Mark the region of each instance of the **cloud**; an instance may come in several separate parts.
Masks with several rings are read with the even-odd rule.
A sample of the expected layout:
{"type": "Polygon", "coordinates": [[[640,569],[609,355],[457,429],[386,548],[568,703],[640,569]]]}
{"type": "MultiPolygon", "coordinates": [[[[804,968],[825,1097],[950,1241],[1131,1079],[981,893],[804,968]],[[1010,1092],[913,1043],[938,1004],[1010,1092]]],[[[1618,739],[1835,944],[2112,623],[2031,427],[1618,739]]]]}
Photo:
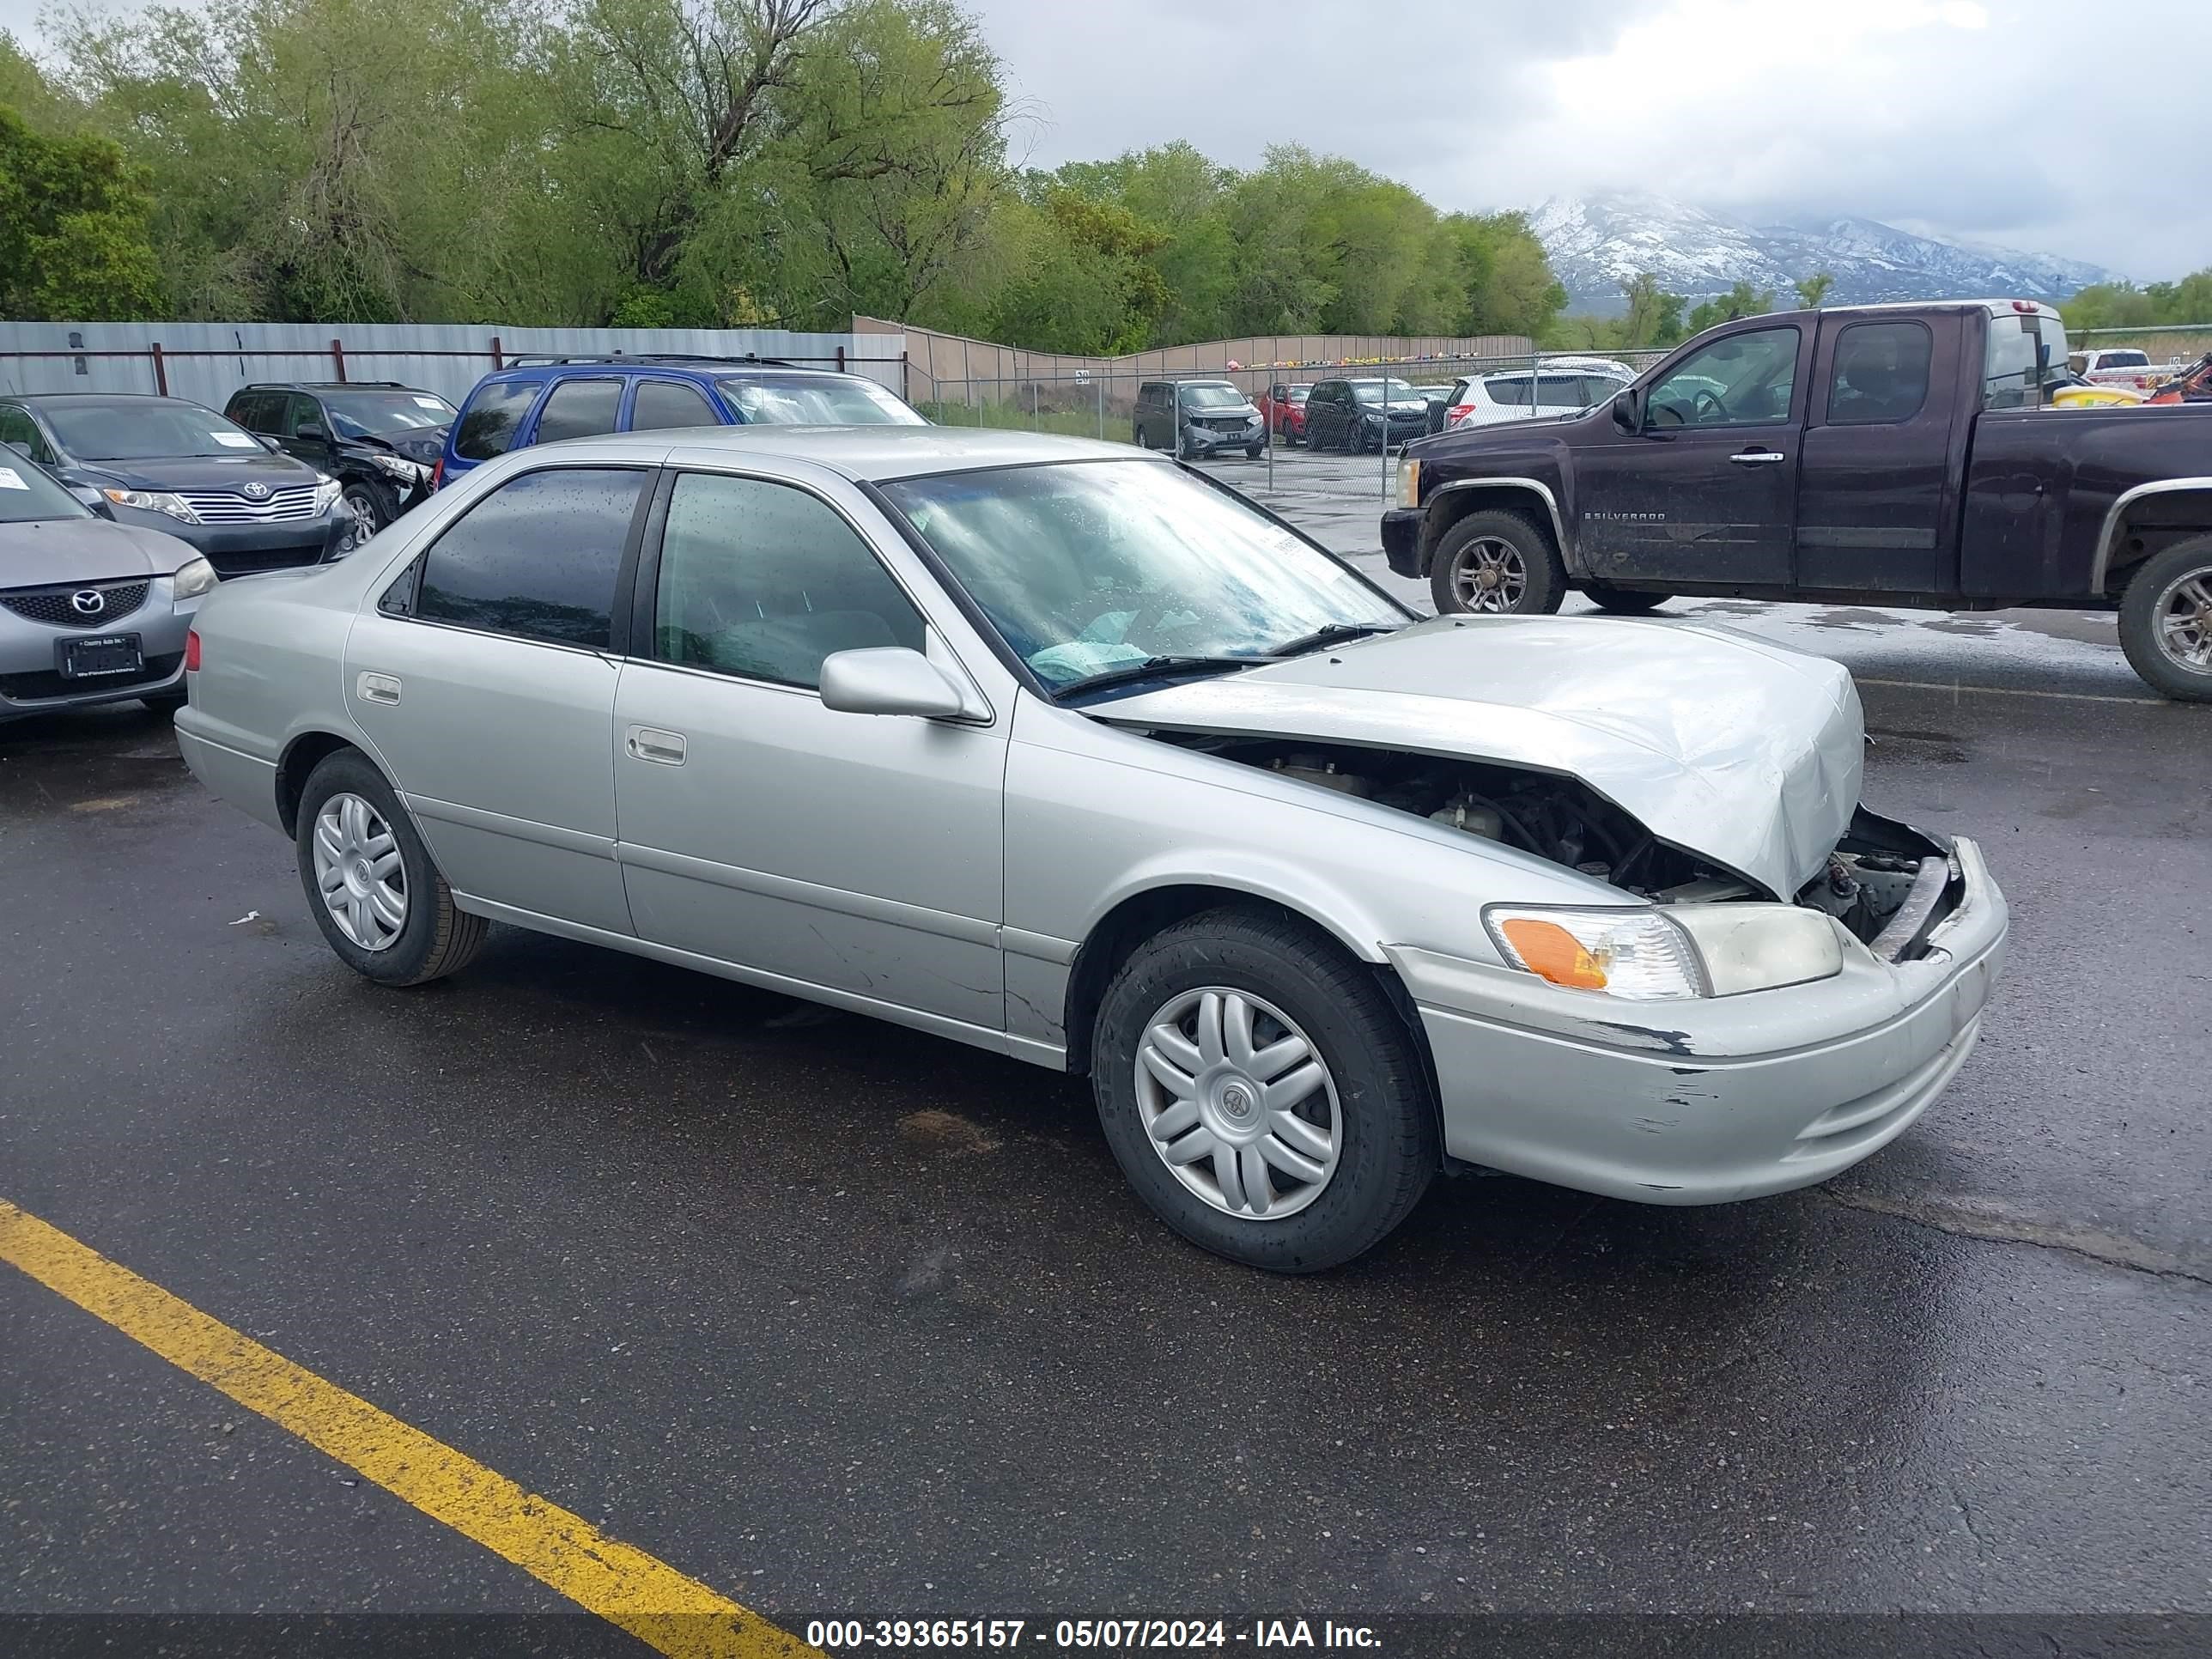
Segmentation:
{"type": "Polygon", "coordinates": [[[1224,163],[1251,166],[1271,142],[1299,141],[1407,181],[1445,209],[1531,205],[1547,196],[1607,189],[1644,191],[1755,217],[1857,215],[1925,232],[2085,258],[2153,279],[2212,264],[2212,102],[2143,76],[2132,43],[2157,42],[2159,59],[2187,65],[2212,48],[2212,8],[2197,0],[2136,0],[2122,30],[2085,31],[2083,9],[2069,0],[1855,0],[1844,6],[1781,5],[1768,0],[1558,0],[1532,7],[1413,0],[1385,8],[1317,0],[1276,0],[1256,15],[1165,0],[1119,0],[1114,6],[980,0],[978,9],[1019,91],[1043,108],[1031,158],[1043,166],[1186,137],[1224,163]]]}

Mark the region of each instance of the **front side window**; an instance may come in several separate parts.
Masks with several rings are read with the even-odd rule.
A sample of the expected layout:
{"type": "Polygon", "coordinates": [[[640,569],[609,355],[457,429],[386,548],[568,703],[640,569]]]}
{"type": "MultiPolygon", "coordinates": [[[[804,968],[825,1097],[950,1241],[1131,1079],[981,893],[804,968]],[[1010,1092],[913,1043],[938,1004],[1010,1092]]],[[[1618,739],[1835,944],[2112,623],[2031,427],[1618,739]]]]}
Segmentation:
{"type": "Polygon", "coordinates": [[[1166,654],[1260,658],[1330,626],[1389,631],[1407,617],[1343,566],[1235,497],[1166,465],[1133,463],[1067,463],[932,476],[884,485],[889,495],[1008,643],[1046,685],[1056,687],[1166,654]]]}
{"type": "Polygon", "coordinates": [[[635,431],[719,425],[719,419],[703,395],[694,387],[680,382],[647,380],[638,382],[634,394],[630,429],[635,431]]]}
{"type": "Polygon", "coordinates": [[[44,463],[52,463],[52,453],[36,423],[22,407],[0,405],[0,444],[20,444],[33,459],[44,463]]]}
{"type": "Polygon", "coordinates": [[[1932,335],[1925,325],[1916,320],[1852,324],[1838,336],[1830,380],[1826,418],[1830,425],[1896,423],[1912,418],[1925,404],[1932,363],[1932,335]]]}
{"type": "Polygon", "coordinates": [[[554,468],[522,474],[495,489],[443,533],[426,553],[415,613],[422,618],[526,638],[604,649],[611,643],[611,617],[623,550],[647,472],[625,469],[554,468]]]}
{"type": "Polygon", "coordinates": [[[605,434],[614,432],[623,383],[618,377],[571,378],[556,383],[538,417],[535,441],[544,443],[605,434]]]}
{"type": "Polygon", "coordinates": [[[719,381],[720,390],[745,422],[807,425],[926,424],[925,418],[887,390],[858,375],[754,376],[719,381]]]}
{"type": "Polygon", "coordinates": [[[1669,372],[1653,387],[1647,400],[1647,425],[1656,428],[1781,423],[1790,418],[1800,335],[1796,327],[1777,327],[1731,335],[1698,349],[1669,372]]]}
{"type": "Polygon", "coordinates": [[[478,386],[460,418],[453,437],[456,455],[476,462],[495,459],[508,451],[525,414],[538,395],[538,386],[529,382],[499,382],[478,386]]]}
{"type": "Polygon", "coordinates": [[[316,433],[325,436],[329,435],[325,427],[321,408],[313,398],[295,393],[290,398],[287,429],[289,435],[295,437],[307,436],[316,433]]]}
{"type": "Polygon", "coordinates": [[[830,653],[850,649],[925,645],[924,621],[856,531],[825,501],[796,487],[763,480],[710,474],[689,474],[678,477],[669,500],[655,592],[654,655],[659,659],[808,689],[818,686],[821,664],[830,653]]]}

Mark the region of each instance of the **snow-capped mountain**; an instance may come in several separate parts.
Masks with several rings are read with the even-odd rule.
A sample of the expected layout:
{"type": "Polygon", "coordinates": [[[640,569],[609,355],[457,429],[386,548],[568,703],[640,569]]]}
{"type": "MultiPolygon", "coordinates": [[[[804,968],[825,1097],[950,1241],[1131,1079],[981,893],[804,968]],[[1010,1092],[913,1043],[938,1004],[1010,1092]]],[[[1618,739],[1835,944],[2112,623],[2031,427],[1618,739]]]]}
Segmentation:
{"type": "Polygon", "coordinates": [[[2118,279],[2115,273],[2078,261],[1999,247],[1923,237],[1873,220],[1849,217],[1758,225],[1650,194],[1612,193],[1577,199],[1552,198],[1529,216],[1576,313],[1619,313],[1624,303],[1619,284],[1644,270],[1656,271],[1665,289],[1697,300],[1726,291],[1740,279],[1790,301],[1793,282],[1825,269],[1836,277],[1828,304],[1972,297],[2063,298],[2088,283],[2118,279]]]}

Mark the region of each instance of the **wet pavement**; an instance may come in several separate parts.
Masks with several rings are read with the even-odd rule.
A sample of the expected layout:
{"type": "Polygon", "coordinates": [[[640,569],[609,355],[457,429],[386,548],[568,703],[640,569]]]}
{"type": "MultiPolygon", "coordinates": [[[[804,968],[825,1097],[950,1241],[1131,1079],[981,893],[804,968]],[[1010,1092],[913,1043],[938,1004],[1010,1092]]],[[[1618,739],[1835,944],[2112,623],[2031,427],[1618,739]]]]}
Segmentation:
{"type": "MultiPolygon", "coordinates": [[[[2150,701],[2091,619],[2002,620],[1996,634],[1778,608],[1729,617],[1851,664],[1875,732],[1867,793],[1879,811],[1981,839],[2014,908],[2011,961],[1976,1056],[1910,1134],[1827,1188],[1722,1209],[1651,1210],[1494,1176],[1441,1182],[1402,1231],[1352,1267],[1310,1281],[1265,1278],[1194,1252],[1152,1224],[1120,1181],[1079,1087],[1011,1060],[592,948],[500,929],[474,969],[421,992],[380,992],[339,967],[307,917],[288,846],[191,782],[163,720],[130,707],[0,728],[1,1194],[295,1360],[785,1625],[841,1615],[1262,1616],[1583,1610],[2076,1613],[2212,1609],[2212,711],[2150,701]]],[[[551,1611],[551,1593],[23,1279],[0,1267],[0,1609],[551,1611]]]]}

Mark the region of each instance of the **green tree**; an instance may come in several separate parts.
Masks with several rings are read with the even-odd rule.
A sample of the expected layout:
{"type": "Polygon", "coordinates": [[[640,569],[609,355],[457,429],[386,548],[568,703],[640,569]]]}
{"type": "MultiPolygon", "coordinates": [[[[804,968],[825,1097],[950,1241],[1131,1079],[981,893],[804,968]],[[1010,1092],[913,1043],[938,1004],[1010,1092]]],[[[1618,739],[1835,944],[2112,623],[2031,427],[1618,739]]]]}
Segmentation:
{"type": "Polygon", "coordinates": [[[1738,280],[1728,293],[1702,302],[1691,312],[1686,323],[1687,334],[1695,335],[1720,324],[1748,316],[1764,314],[1774,309],[1774,297],[1771,291],[1753,289],[1747,281],[1738,280]]]}
{"type": "Polygon", "coordinates": [[[143,170],[130,165],[119,147],[99,137],[41,137],[12,108],[0,107],[0,315],[22,319],[84,321],[143,319],[160,314],[159,267],[147,232],[151,204],[143,170]]]}
{"type": "Polygon", "coordinates": [[[1632,349],[1670,344],[1682,337],[1686,297],[1664,291],[1657,274],[1645,271],[1620,284],[1628,305],[1617,348],[1632,349]]]}
{"type": "Polygon", "coordinates": [[[1794,285],[1802,309],[1818,309],[1834,286],[1835,279],[1831,272],[1822,270],[1796,282],[1794,285]]]}
{"type": "Polygon", "coordinates": [[[1141,349],[1172,296],[1150,259],[1165,244],[1165,235],[1116,204],[1097,200],[1048,179],[1036,185],[1037,201],[1024,204],[1024,241],[1019,272],[1000,295],[992,318],[996,337],[1045,350],[1092,356],[1117,355],[1141,349]]]}

